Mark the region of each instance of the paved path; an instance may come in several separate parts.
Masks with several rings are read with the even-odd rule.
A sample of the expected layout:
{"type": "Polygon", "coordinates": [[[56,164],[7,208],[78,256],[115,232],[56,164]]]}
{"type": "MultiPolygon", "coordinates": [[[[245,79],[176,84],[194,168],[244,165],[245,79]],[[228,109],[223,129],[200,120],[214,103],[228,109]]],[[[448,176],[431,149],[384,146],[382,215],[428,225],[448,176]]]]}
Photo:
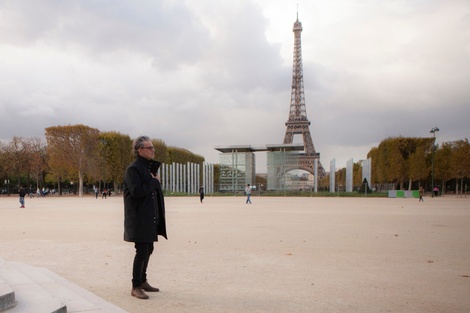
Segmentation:
{"type": "Polygon", "coordinates": [[[134,253],[132,244],[122,241],[123,206],[121,197],[99,198],[58,197],[26,199],[26,209],[20,209],[17,197],[1,196],[0,201],[0,257],[10,261],[18,261],[47,268],[129,312],[328,312],[408,312],[470,312],[470,198],[426,198],[423,204],[414,199],[336,198],[285,198],[253,197],[253,205],[245,205],[245,197],[206,197],[204,204],[200,204],[198,197],[166,198],[169,239],[158,242],[149,266],[150,282],[161,289],[160,293],[150,295],[150,300],[138,300],[130,296],[131,265],[134,253]]]}

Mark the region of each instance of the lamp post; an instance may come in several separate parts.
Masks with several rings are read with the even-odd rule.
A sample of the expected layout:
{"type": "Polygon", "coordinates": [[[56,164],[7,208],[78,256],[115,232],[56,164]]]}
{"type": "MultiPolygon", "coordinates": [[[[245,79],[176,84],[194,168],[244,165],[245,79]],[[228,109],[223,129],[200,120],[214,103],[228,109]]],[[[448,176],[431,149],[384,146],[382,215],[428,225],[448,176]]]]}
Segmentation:
{"type": "Polygon", "coordinates": [[[435,150],[435,146],[436,132],[440,131],[438,127],[433,127],[430,132],[431,133],[433,134],[433,139],[432,156],[432,172],[431,193],[432,197],[434,197],[434,162],[435,150]]]}

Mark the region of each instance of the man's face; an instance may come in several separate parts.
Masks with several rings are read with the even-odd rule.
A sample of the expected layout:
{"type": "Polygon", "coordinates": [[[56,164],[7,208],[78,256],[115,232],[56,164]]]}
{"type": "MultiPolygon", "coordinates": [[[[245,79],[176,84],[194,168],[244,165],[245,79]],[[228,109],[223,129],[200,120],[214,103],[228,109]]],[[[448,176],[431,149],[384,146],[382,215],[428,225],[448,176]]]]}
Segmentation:
{"type": "Polygon", "coordinates": [[[155,153],[155,151],[153,145],[151,141],[144,141],[143,143],[143,147],[138,149],[139,155],[149,160],[152,159],[154,159],[155,153]]]}

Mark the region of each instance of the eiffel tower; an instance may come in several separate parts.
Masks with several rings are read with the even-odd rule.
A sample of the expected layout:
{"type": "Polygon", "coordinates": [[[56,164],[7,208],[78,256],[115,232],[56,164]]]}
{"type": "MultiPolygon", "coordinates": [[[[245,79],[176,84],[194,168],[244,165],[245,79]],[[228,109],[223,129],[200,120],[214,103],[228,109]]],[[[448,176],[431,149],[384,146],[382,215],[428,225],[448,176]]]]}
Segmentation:
{"type": "Polygon", "coordinates": [[[293,26],[294,38],[294,49],[293,70],[291,96],[290,108],[288,121],[285,123],[286,127],[286,131],[283,143],[288,144],[293,143],[294,135],[302,135],[304,147],[304,152],[293,154],[291,159],[295,163],[287,166],[291,168],[296,167],[308,171],[314,175],[315,159],[318,159],[318,177],[325,177],[325,172],[320,162],[320,154],[316,152],[313,143],[309,128],[310,122],[307,117],[305,101],[303,75],[303,69],[301,47],[301,39],[302,25],[298,18],[297,12],[297,19],[293,26]]]}

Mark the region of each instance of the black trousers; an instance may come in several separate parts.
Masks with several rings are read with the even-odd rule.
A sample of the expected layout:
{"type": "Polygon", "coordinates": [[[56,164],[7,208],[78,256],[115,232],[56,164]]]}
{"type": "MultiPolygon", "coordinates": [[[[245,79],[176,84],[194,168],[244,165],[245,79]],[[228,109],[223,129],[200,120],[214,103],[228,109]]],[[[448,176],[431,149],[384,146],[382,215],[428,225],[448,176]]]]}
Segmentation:
{"type": "Polygon", "coordinates": [[[154,249],[154,242],[146,243],[137,243],[136,241],[135,245],[136,253],[133,264],[133,275],[132,282],[133,288],[140,287],[147,279],[147,268],[149,261],[150,256],[154,249]]]}

